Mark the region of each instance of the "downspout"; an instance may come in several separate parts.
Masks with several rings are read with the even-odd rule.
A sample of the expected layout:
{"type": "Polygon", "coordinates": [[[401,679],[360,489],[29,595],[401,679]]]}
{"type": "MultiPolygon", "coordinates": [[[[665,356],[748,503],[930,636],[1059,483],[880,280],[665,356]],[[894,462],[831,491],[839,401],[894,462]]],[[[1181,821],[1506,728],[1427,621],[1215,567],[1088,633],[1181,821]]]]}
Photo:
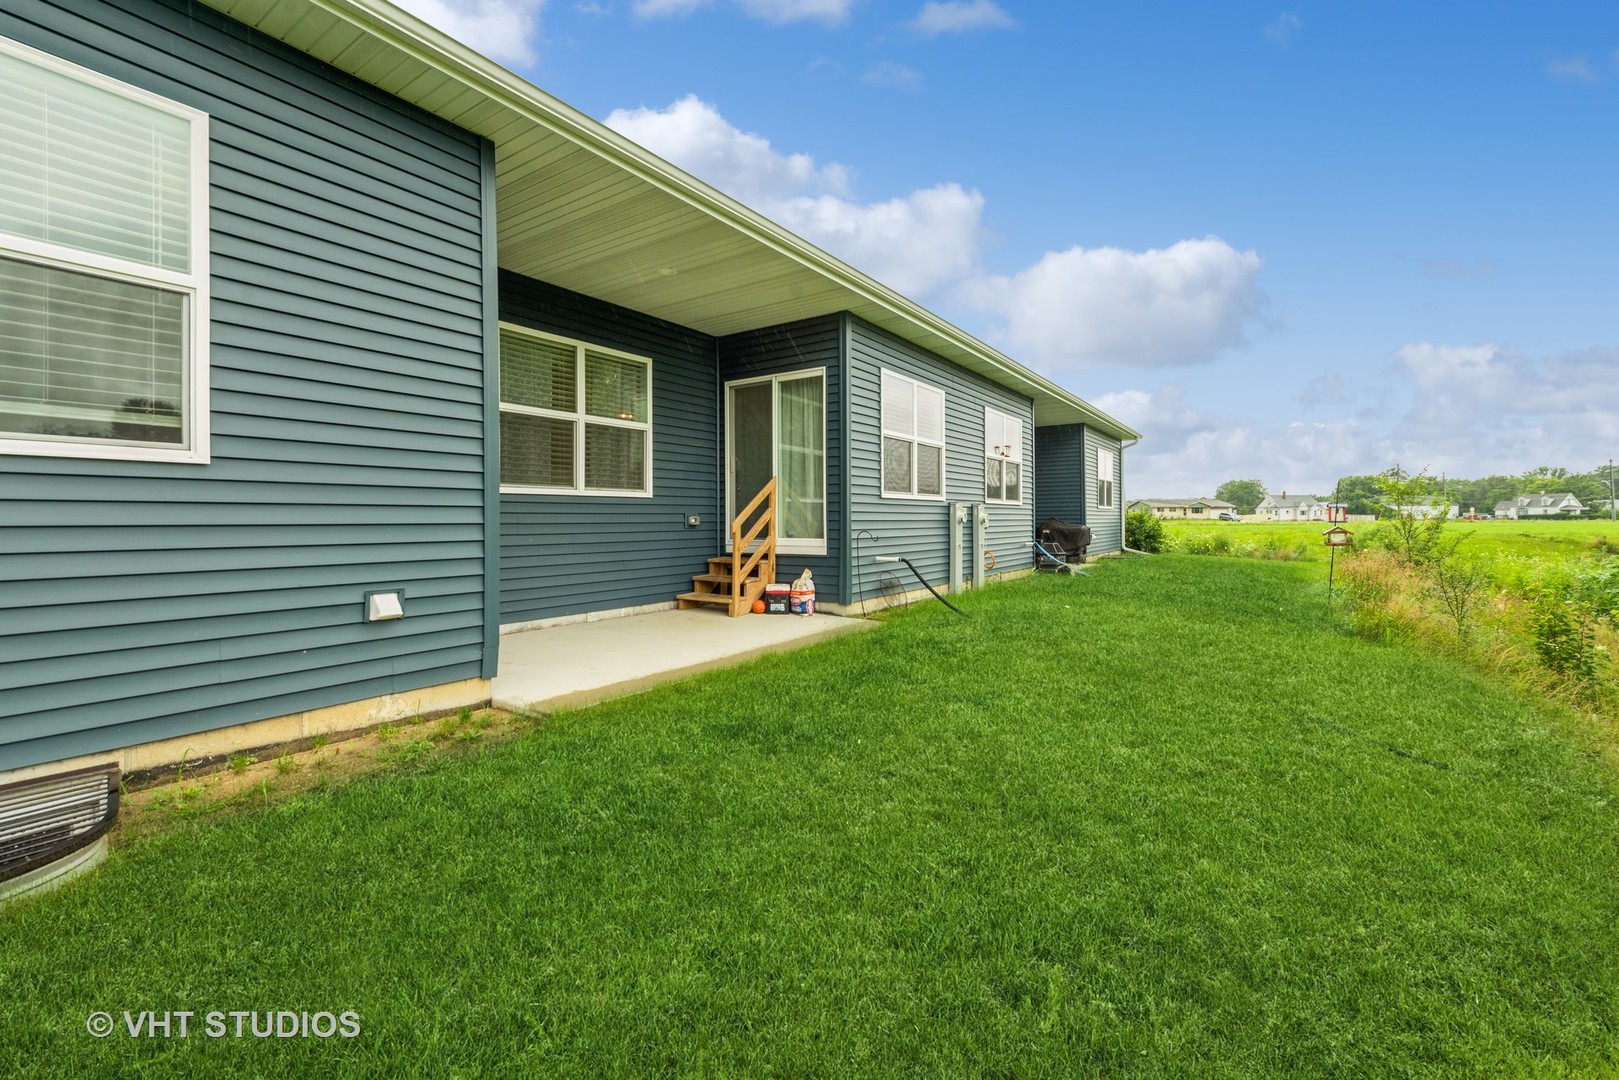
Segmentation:
{"type": "Polygon", "coordinates": [[[499,319],[500,289],[497,245],[496,168],[494,144],[485,138],[480,146],[480,218],[482,275],[483,388],[483,590],[481,678],[492,680],[498,674],[500,645],[501,556],[499,473],[500,469],[499,354],[499,319]]]}
{"type": "MultiPolygon", "coordinates": [[[[1134,554],[1144,555],[1148,553],[1129,548],[1125,542],[1126,533],[1125,529],[1126,503],[1123,493],[1119,493],[1116,500],[1119,519],[1121,542],[1121,551],[1134,554]]],[[[1124,451],[1135,446],[1140,442],[1140,437],[1126,442],[1121,442],[1119,448],[1119,470],[1122,483],[1124,451]]]]}

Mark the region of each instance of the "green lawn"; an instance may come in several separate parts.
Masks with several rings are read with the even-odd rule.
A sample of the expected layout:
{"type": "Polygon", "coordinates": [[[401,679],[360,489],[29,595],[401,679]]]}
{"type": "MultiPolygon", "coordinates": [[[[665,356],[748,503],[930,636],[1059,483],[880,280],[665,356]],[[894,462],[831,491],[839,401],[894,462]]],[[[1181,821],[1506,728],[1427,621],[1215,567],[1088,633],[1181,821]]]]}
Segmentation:
{"type": "Polygon", "coordinates": [[[1319,565],[1168,556],[1095,565],[1090,579],[1027,579],[965,597],[966,619],[930,601],[877,630],[549,720],[518,740],[460,757],[439,750],[400,771],[141,840],[78,885],[0,913],[0,1075],[86,1075],[441,1076],[1612,1076],[1619,1072],[1619,784],[1575,719],[1517,698],[1456,665],[1351,638],[1323,622],[1319,565]],[[87,1014],[140,1009],[358,1011],[356,1039],[208,1039],[170,1039],[90,1038],[87,1014]]]}

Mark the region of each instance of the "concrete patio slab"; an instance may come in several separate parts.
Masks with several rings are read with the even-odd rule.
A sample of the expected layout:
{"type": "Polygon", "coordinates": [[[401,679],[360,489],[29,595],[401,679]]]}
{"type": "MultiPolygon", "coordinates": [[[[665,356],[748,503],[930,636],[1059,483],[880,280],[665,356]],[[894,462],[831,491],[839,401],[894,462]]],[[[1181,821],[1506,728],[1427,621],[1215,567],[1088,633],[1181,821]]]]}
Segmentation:
{"type": "Polygon", "coordinates": [[[872,629],[877,623],[822,614],[807,617],[787,615],[747,615],[737,618],[706,610],[668,610],[604,620],[567,624],[502,636],[499,673],[493,681],[493,705],[510,710],[547,710],[588,704],[633,693],[699,672],[739,664],[756,656],[793,649],[842,634],[872,629]]]}

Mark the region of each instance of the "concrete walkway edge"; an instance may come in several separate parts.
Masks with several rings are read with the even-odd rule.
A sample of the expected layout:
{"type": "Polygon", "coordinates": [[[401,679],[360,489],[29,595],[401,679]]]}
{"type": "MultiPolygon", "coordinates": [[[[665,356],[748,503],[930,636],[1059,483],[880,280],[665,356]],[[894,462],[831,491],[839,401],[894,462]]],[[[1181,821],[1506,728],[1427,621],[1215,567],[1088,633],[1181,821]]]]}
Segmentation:
{"type": "Polygon", "coordinates": [[[513,711],[547,711],[590,704],[635,693],[705,671],[734,666],[766,654],[788,651],[845,634],[873,629],[876,622],[835,616],[747,615],[734,619],[717,612],[667,610],[612,619],[563,625],[502,636],[500,670],[493,683],[493,706],[513,711]]]}

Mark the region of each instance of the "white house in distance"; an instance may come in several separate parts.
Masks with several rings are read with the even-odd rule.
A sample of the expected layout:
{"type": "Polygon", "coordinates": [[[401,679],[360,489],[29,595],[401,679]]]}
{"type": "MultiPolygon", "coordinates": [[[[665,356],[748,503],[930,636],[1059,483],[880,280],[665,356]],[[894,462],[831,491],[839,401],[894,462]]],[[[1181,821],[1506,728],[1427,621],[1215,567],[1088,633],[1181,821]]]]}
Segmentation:
{"type": "Polygon", "coordinates": [[[1519,495],[1514,500],[1497,502],[1494,512],[1496,518],[1517,519],[1529,517],[1546,517],[1564,515],[1576,515],[1584,511],[1585,507],[1571,492],[1519,495]]]}
{"type": "Polygon", "coordinates": [[[1447,519],[1457,519],[1459,514],[1459,508],[1442,500],[1426,500],[1417,503],[1393,506],[1392,510],[1399,515],[1420,519],[1427,519],[1440,516],[1442,511],[1447,519]]]}
{"type": "Polygon", "coordinates": [[[1234,504],[1218,499],[1204,498],[1188,499],[1141,499],[1130,504],[1129,510],[1146,509],[1159,518],[1177,518],[1216,519],[1221,512],[1233,514],[1237,511],[1234,504]]]}
{"type": "Polygon", "coordinates": [[[1253,516],[1266,520],[1281,521],[1326,521],[1327,505],[1308,495],[1290,496],[1284,491],[1280,496],[1268,495],[1257,505],[1253,516]]]}

